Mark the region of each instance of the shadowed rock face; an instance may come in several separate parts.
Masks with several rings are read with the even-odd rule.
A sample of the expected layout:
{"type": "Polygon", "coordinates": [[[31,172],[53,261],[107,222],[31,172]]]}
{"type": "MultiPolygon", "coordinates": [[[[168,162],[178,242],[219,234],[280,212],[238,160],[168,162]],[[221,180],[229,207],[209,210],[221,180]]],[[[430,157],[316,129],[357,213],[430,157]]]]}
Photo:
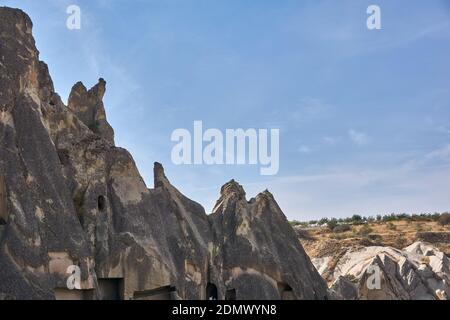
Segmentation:
{"type": "Polygon", "coordinates": [[[244,189],[233,180],[223,186],[221,190],[221,197],[217,202],[212,215],[209,216],[213,223],[215,238],[215,251],[220,253],[214,264],[220,266],[221,276],[228,288],[236,289],[238,299],[327,299],[327,291],[320,277],[301,246],[294,231],[274,199],[271,193],[266,190],[249,201],[246,200],[244,189]]]}
{"type": "Polygon", "coordinates": [[[321,299],[327,296],[326,285],[314,268],[296,238],[294,232],[270,193],[266,191],[247,203],[242,186],[232,181],[225,185],[213,214],[208,216],[201,205],[187,198],[170,184],[161,165],[155,162],[154,189],[148,189],[140,175],[130,154],[125,150],[114,145],[114,133],[107,121],[102,100],[107,84],[103,79],[88,91],[81,82],[74,85],[66,107],[54,90],[47,66],[41,61],[32,36],[32,23],[23,11],[1,7],[0,12],[0,279],[0,298],[27,299],[100,299],[104,298],[141,299],[175,298],[190,299],[228,298],[249,299],[257,298],[266,299],[290,298],[321,299]],[[72,264],[81,268],[81,290],[67,290],[67,268],[72,264]]]}

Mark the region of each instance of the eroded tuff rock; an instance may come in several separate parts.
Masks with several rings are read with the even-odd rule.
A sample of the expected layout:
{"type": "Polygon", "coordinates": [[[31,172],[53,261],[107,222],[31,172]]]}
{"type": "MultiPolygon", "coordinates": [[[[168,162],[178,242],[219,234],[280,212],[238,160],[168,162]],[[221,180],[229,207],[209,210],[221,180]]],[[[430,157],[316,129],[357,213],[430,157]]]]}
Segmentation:
{"type": "Polygon", "coordinates": [[[244,190],[238,183],[232,180],[221,188],[221,197],[217,202],[210,217],[213,222],[215,238],[215,250],[222,254],[213,262],[220,267],[225,284],[234,289],[238,292],[237,299],[248,297],[254,299],[328,299],[327,289],[297,239],[295,232],[289,224],[270,192],[264,191],[247,202],[244,190]]]}
{"type": "Polygon", "coordinates": [[[170,184],[161,165],[155,164],[154,189],[147,188],[127,150],[114,146],[114,132],[107,122],[102,100],[106,83],[102,80],[88,91],[82,83],[74,85],[66,107],[54,89],[47,66],[41,61],[32,36],[32,24],[28,16],[19,10],[0,7],[0,289],[0,298],[25,299],[160,299],[164,298],[201,299],[216,298],[220,299],[285,298],[323,299],[327,297],[326,285],[314,268],[298,242],[292,229],[270,193],[265,191],[247,203],[242,187],[233,181],[225,185],[213,214],[208,216],[202,206],[186,197],[170,184]],[[69,290],[66,285],[67,269],[72,264],[81,268],[81,290],[69,290]]]}
{"type": "Polygon", "coordinates": [[[110,143],[114,145],[114,131],[107,121],[104,106],[102,100],[106,90],[106,82],[101,78],[95,86],[89,90],[87,90],[83,83],[79,82],[74,85],[69,96],[68,106],[78,118],[80,120],[94,132],[110,143]]]}
{"type": "Polygon", "coordinates": [[[337,295],[345,299],[355,299],[422,300],[447,300],[450,296],[450,260],[447,256],[432,245],[421,242],[417,242],[401,250],[389,247],[377,246],[348,249],[345,253],[334,256],[313,259],[313,263],[322,275],[326,278],[337,295]],[[378,287],[376,279],[378,273],[380,281],[378,287]]]}

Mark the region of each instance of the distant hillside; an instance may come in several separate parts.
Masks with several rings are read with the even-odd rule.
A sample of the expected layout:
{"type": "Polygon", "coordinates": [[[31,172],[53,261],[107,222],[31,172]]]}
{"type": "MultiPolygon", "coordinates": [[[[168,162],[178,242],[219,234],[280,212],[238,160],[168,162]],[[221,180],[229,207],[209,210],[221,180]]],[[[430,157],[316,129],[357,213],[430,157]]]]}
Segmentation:
{"type": "Polygon", "coordinates": [[[343,219],[339,222],[327,219],[320,222],[310,223],[292,223],[300,241],[319,272],[328,284],[330,289],[340,299],[358,300],[399,299],[415,300],[430,299],[447,300],[450,296],[450,218],[448,214],[440,215],[400,216],[391,215],[380,219],[343,219]],[[379,268],[380,287],[374,290],[368,286],[368,280],[373,274],[374,267],[379,268]]]}
{"type": "Polygon", "coordinates": [[[356,246],[390,246],[399,249],[403,248],[417,241],[424,241],[432,244],[450,256],[450,216],[447,212],[442,214],[402,215],[391,215],[373,219],[356,216],[346,219],[325,219],[305,223],[297,222],[291,222],[297,232],[302,244],[309,255],[313,258],[325,256],[331,252],[345,248],[356,246]]]}

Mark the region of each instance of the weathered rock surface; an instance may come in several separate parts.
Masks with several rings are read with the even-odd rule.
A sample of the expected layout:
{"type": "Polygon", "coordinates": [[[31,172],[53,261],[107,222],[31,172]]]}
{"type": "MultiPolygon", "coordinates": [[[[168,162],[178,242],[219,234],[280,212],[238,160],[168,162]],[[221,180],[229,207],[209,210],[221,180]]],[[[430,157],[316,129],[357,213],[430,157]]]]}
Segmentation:
{"type": "Polygon", "coordinates": [[[450,260],[447,256],[432,245],[421,242],[417,242],[401,250],[389,247],[377,246],[348,249],[345,253],[334,256],[313,259],[316,269],[326,278],[337,295],[345,299],[395,299],[432,300],[436,299],[447,300],[450,296],[450,260]]]}
{"type": "Polygon", "coordinates": [[[250,200],[246,201],[244,189],[233,180],[223,186],[221,190],[221,197],[217,202],[210,217],[213,222],[215,238],[215,251],[221,254],[215,260],[213,264],[219,266],[226,285],[238,292],[237,299],[247,297],[254,299],[327,299],[327,290],[318,274],[297,239],[295,232],[278,206],[271,193],[266,190],[250,200]]]}
{"type": "Polygon", "coordinates": [[[104,106],[102,100],[106,90],[106,83],[103,78],[99,79],[99,83],[89,90],[87,90],[83,83],[79,82],[74,85],[69,96],[68,106],[78,118],[80,120],[89,128],[94,132],[113,145],[114,143],[114,131],[107,121],[104,106]]]}
{"type": "Polygon", "coordinates": [[[213,214],[208,216],[202,206],[184,196],[168,181],[160,164],[155,164],[153,189],[147,188],[127,150],[114,146],[114,133],[107,121],[102,100],[106,88],[104,79],[88,91],[81,82],[73,87],[67,107],[55,92],[46,64],[41,62],[32,35],[32,24],[28,16],[20,10],[0,7],[0,290],[0,298],[9,299],[219,299],[276,299],[280,298],[321,299],[328,297],[326,285],[307,257],[286,219],[270,193],[265,191],[247,203],[242,187],[233,181],[225,185],[213,214]],[[80,289],[72,290],[67,289],[67,268],[72,265],[79,266],[81,271],[80,289]]]}

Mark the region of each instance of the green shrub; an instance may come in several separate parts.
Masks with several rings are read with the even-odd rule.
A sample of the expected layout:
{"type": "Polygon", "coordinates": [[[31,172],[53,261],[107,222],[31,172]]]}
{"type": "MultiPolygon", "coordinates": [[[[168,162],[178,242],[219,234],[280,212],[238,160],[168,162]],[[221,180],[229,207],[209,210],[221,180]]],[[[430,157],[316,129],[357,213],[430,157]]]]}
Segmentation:
{"type": "Polygon", "coordinates": [[[393,213],[392,214],[384,216],[383,219],[383,221],[387,222],[394,221],[398,220],[397,216],[393,213]]]}
{"type": "Polygon", "coordinates": [[[291,220],[293,221],[289,221],[289,223],[292,224],[290,225],[294,227],[295,226],[303,224],[301,222],[296,220],[291,220]]]}
{"type": "Polygon", "coordinates": [[[387,227],[389,230],[397,230],[396,226],[391,222],[388,222],[387,227]]]}
{"type": "Polygon", "coordinates": [[[371,228],[367,225],[363,225],[359,231],[358,230],[358,235],[362,236],[366,236],[370,234],[372,231],[373,233],[373,229],[371,228]]]}
{"type": "Polygon", "coordinates": [[[342,233],[334,234],[334,233],[330,235],[331,240],[332,239],[341,240],[347,239],[352,237],[352,234],[350,233],[342,233]]]}
{"type": "Polygon", "coordinates": [[[408,241],[404,238],[400,236],[397,239],[396,237],[395,243],[395,247],[399,249],[401,249],[406,246],[407,242],[408,241]]]}
{"type": "Polygon", "coordinates": [[[352,227],[350,225],[346,224],[341,224],[343,225],[338,225],[336,226],[332,229],[334,233],[340,233],[344,232],[351,231],[352,227]]]}
{"type": "Polygon", "coordinates": [[[333,231],[336,226],[337,228],[338,224],[337,219],[334,218],[330,220],[327,223],[327,227],[331,230],[333,231]]]}
{"type": "Polygon", "coordinates": [[[449,224],[450,224],[450,213],[443,213],[438,219],[438,223],[443,226],[445,226],[449,224]]]}

